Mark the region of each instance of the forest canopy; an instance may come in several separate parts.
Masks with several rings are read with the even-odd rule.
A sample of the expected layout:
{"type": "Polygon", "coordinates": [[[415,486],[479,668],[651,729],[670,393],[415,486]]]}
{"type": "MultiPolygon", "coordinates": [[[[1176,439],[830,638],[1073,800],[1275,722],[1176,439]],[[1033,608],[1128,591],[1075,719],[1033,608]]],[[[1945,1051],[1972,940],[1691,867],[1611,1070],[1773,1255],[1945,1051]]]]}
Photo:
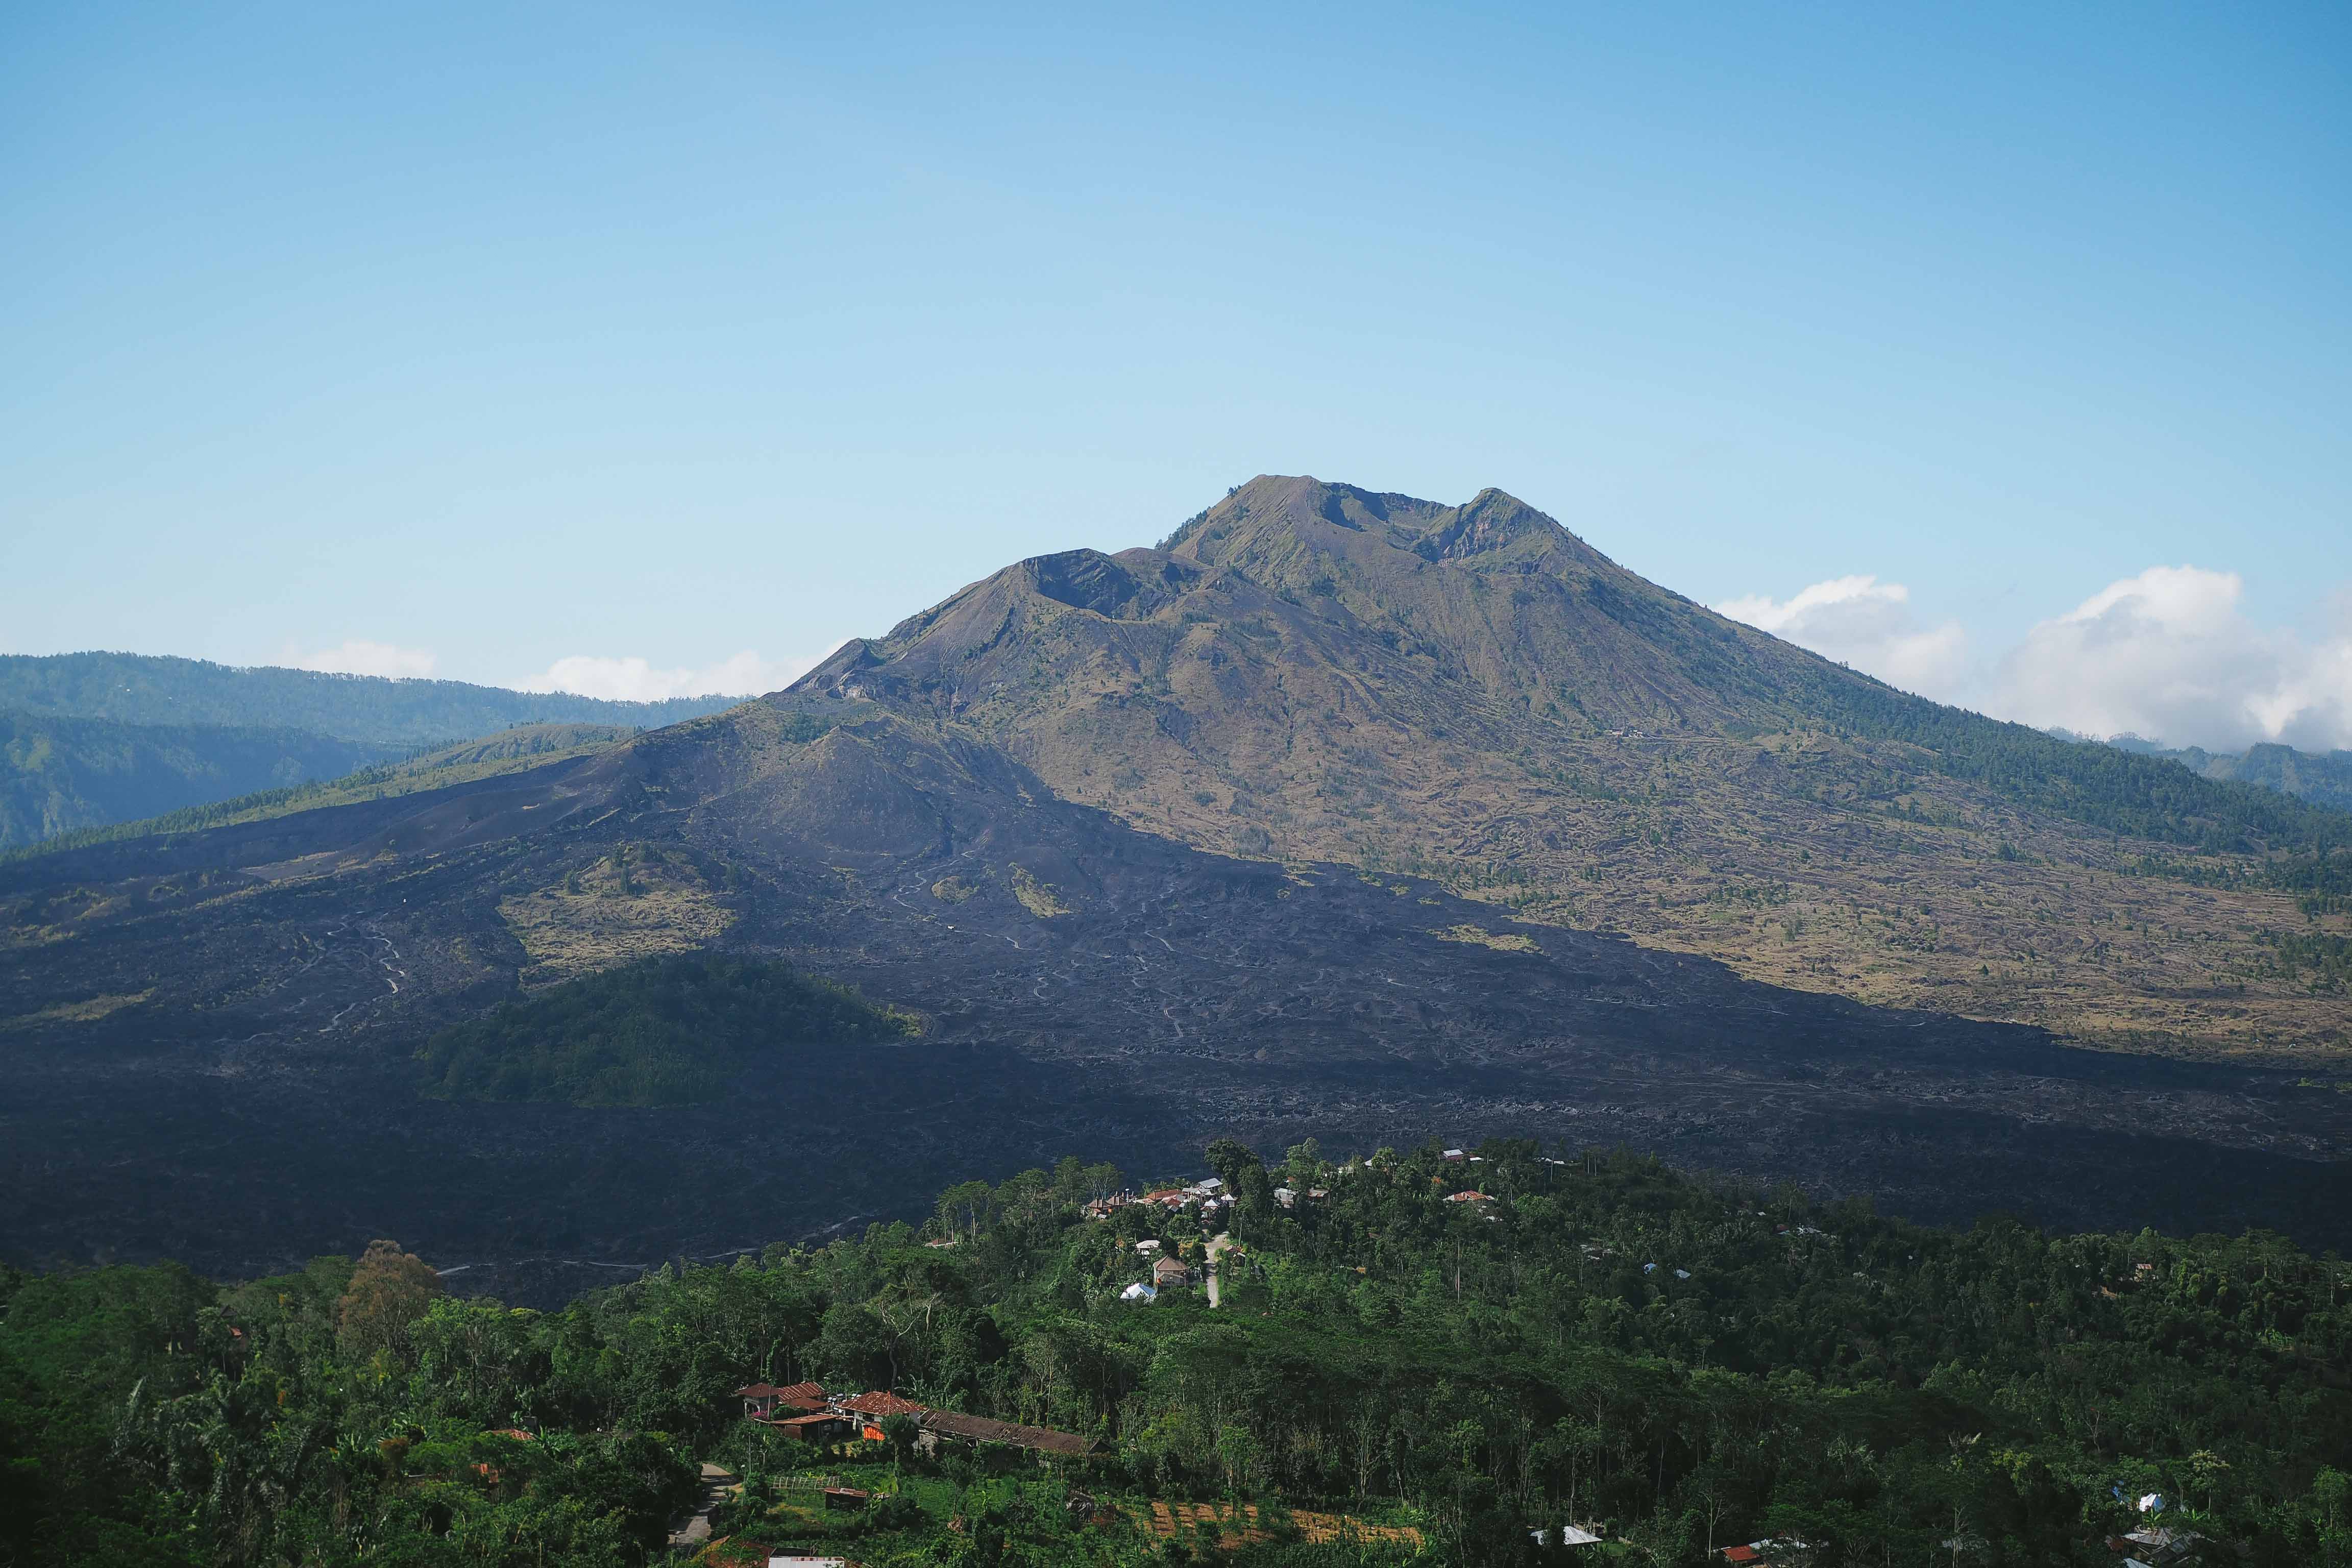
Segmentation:
{"type": "Polygon", "coordinates": [[[1765,1540],[1790,1568],[1993,1568],[2118,1563],[2111,1539],[2161,1531],[2146,1562],[2222,1568],[2352,1563],[2352,1268],[2268,1236],[2051,1235],[2003,1219],[1957,1231],[1682,1176],[1646,1158],[1500,1141],[1451,1160],[1436,1145],[1337,1163],[1306,1142],[1270,1168],[1236,1143],[1210,1151],[1238,1205],[1205,1226],[1199,1208],[1095,1205],[1118,1173],[1078,1162],[954,1189],[921,1226],[893,1222],[814,1249],[781,1244],[719,1266],[663,1269],[544,1314],[448,1296],[392,1243],[247,1285],[215,1286],[169,1264],[0,1279],[0,1563],[636,1564],[661,1559],[710,1461],[741,1482],[716,1505],[709,1565],[820,1550],[880,1568],[952,1563],[1331,1568],[1411,1559],[1452,1567],[1573,1560],[1591,1568],[1702,1568],[1724,1545],[1765,1540]],[[909,1424],[814,1447],[744,1418],[739,1386],[806,1382],[1082,1436],[1086,1457],[915,1450],[909,1424]],[[1208,1232],[1223,1233],[1221,1303],[1165,1279],[1156,1300],[1126,1299],[1154,1258],[1205,1266],[1208,1232]],[[1542,1559],[1529,1531],[1574,1521],[1607,1538],[1586,1557],[1542,1559]],[[1316,1544],[1315,1510],[1391,1531],[1373,1544],[1316,1544]],[[874,1495],[871,1509],[835,1519],[814,1489],[844,1479],[874,1495]],[[1255,1540],[1197,1523],[1253,1510],[1255,1540]]]}

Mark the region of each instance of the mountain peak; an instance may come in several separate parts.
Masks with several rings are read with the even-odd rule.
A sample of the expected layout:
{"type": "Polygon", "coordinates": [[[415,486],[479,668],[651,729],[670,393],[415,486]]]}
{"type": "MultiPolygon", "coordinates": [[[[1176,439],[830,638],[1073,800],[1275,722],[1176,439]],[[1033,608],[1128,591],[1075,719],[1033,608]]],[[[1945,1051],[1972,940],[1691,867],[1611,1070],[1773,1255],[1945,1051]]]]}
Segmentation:
{"type": "Polygon", "coordinates": [[[1320,574],[1311,557],[1336,556],[1362,567],[1381,562],[1391,569],[1412,567],[1412,557],[1424,563],[1454,563],[1518,572],[1550,569],[1616,571],[1613,564],[1552,518],[1496,487],[1484,488],[1466,502],[1454,506],[1395,492],[1378,492],[1305,476],[1261,475],[1231,490],[1223,500],[1189,521],[1164,543],[1166,552],[1197,565],[1234,569],[1270,585],[1294,566],[1310,565],[1309,577],[1320,574]]]}

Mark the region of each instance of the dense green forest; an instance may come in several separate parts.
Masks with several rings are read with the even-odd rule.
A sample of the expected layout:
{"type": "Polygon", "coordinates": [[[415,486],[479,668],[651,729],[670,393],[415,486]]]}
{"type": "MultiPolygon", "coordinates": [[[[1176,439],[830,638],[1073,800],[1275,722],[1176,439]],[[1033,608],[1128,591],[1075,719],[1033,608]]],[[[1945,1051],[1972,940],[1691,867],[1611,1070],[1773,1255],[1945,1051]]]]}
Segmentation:
{"type": "Polygon", "coordinates": [[[148,725],[0,710],[0,850],[135,818],[151,817],[227,796],[281,790],[344,774],[397,754],[399,749],[296,730],[221,726],[148,725]]]}
{"type": "Polygon", "coordinates": [[[443,1098],[617,1106],[676,1105],[717,1098],[733,1075],[758,1054],[821,1050],[906,1038],[917,1026],[908,1015],[866,1002],[851,991],[774,963],[699,952],[646,959],[555,986],[435,1035],[421,1053],[428,1074],[428,1092],[443,1098]]]}
{"type": "Polygon", "coordinates": [[[653,702],[610,701],[560,693],[523,692],[453,681],[352,676],[276,668],[236,668],[185,658],[108,652],[89,652],[53,656],[0,656],[0,707],[38,714],[106,719],[136,724],[257,726],[290,729],[402,751],[528,724],[563,722],[657,727],[732,705],[736,699],[698,698],[653,702]]]}
{"type": "Polygon", "coordinates": [[[1307,1568],[1404,1560],[1478,1565],[1539,1561],[1529,1528],[1580,1521],[1608,1539],[1580,1553],[1628,1568],[1696,1567],[1715,1547],[1770,1539],[1772,1560],[1838,1568],[2115,1563],[2106,1538],[2155,1524],[2187,1558],[2216,1564],[2352,1563],[2352,1269],[2268,1237],[2051,1236],[2000,1219],[1954,1232],[1684,1178],[1646,1159],[1497,1142],[1453,1162],[1435,1146],[1335,1166],[1306,1143],[1272,1169],[1224,1141],[1209,1152],[1236,1198],[1218,1308],[1172,1284],[1151,1301],[1121,1300],[1150,1240],[1200,1261],[1200,1211],[1137,1205],[1084,1217],[1118,1173],[1077,1163],[943,1194],[935,1220],[646,1278],[545,1314],[446,1296],[431,1270],[387,1243],[278,1278],[218,1288],[169,1265],[5,1278],[0,1295],[0,1561],[22,1563],[636,1563],[669,1556],[666,1531],[695,1504],[698,1462],[718,1461],[744,1483],[719,1495],[712,1564],[819,1548],[869,1564],[1229,1563],[1307,1568]],[[902,1419],[874,1441],[812,1450],[742,1418],[735,1387],[809,1379],[1086,1435],[1093,1455],[1040,1460],[1006,1448],[919,1453],[902,1419]],[[1377,1544],[1315,1544],[1312,1510],[1414,1532],[1377,1544]],[[836,1515],[814,1506],[818,1476],[877,1493],[865,1510],[836,1515]],[[1258,1510],[1253,1536],[1199,1531],[1200,1506],[1258,1510]],[[1155,1503],[1194,1528],[1152,1532],[1155,1503]]]}

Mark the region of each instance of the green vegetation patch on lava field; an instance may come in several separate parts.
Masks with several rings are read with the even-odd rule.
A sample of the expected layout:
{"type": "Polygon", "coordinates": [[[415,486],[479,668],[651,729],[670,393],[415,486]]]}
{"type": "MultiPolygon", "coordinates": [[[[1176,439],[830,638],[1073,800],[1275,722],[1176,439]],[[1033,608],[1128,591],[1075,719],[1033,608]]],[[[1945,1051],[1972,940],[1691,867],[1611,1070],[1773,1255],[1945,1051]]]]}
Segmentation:
{"type": "Polygon", "coordinates": [[[418,1054],[426,1069],[425,1094],[439,1099],[564,1103],[590,1107],[684,1105],[718,1098],[730,1077],[766,1052],[889,1042],[919,1033],[917,1017],[779,963],[700,952],[648,959],[553,987],[434,1036],[418,1054]]]}

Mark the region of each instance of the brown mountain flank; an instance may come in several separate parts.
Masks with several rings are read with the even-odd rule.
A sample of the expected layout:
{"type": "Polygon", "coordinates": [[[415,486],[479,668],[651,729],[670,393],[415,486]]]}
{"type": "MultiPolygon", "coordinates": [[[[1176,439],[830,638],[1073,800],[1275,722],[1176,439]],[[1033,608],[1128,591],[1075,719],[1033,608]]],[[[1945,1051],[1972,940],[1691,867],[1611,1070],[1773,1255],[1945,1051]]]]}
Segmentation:
{"type": "Polygon", "coordinates": [[[850,700],[1003,749],[1066,799],[1104,808],[1143,830],[1227,854],[1424,875],[1529,921],[1620,930],[1650,945],[1711,955],[1758,979],[1882,1003],[2042,1025],[2090,1043],[2168,1051],[2326,1051],[2352,1046],[2344,1002],[2273,963],[2264,933],[2306,927],[2289,893],[2135,874],[2179,845],[2106,829],[1941,767],[1938,750],[1886,731],[1907,707],[1958,718],[1663,589],[1616,565],[1551,519],[1494,489],[1456,508],[1301,478],[1263,477],[1239,488],[1156,550],[1063,552],[1011,565],[872,641],[853,642],[778,699],[786,706],[850,700]]]}

